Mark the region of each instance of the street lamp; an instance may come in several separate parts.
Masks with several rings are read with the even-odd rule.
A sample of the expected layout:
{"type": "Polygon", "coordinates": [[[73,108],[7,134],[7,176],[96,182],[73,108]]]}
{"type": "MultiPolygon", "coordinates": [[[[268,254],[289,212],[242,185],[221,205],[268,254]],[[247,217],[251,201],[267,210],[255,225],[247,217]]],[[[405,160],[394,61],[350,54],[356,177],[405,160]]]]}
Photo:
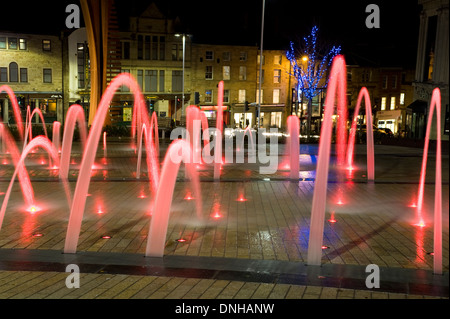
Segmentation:
{"type": "Polygon", "coordinates": [[[258,96],[259,94],[258,105],[258,124],[257,126],[258,132],[261,125],[261,110],[262,90],[261,86],[262,78],[262,73],[263,53],[263,44],[264,24],[265,4],[265,0],[263,0],[262,8],[262,12],[261,33],[261,42],[260,55],[259,76],[259,91],[258,96]]]}
{"type": "Polygon", "coordinates": [[[186,36],[190,36],[190,35],[182,33],[182,34],[177,33],[176,35],[175,33],[175,37],[182,37],[183,56],[182,61],[182,73],[183,71],[182,80],[182,100],[181,113],[181,117],[182,117],[184,112],[185,92],[185,58],[186,40],[186,36]]]}

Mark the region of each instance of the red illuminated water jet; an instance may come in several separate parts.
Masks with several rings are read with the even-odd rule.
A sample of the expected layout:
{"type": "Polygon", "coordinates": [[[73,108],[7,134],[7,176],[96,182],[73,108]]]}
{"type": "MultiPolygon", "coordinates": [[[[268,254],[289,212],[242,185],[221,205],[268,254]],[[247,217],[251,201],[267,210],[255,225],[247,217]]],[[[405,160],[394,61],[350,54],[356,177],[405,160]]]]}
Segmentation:
{"type": "Polygon", "coordinates": [[[325,108],[323,122],[321,126],[321,130],[315,182],[311,215],[311,222],[309,236],[307,261],[308,265],[321,265],[322,249],[324,227],[327,189],[329,166],[331,142],[331,138],[333,127],[333,116],[335,105],[335,96],[338,95],[337,104],[338,113],[339,117],[337,130],[338,132],[337,144],[338,152],[338,164],[344,164],[345,155],[346,108],[347,103],[346,100],[347,89],[346,80],[347,75],[345,60],[343,56],[339,55],[334,58],[331,68],[325,103],[325,108]]]}
{"type": "Polygon", "coordinates": [[[369,93],[366,87],[363,87],[360,91],[355,109],[351,127],[349,137],[347,152],[347,169],[352,170],[353,168],[354,154],[355,138],[356,134],[358,117],[362,100],[364,98],[365,105],[366,121],[366,134],[367,156],[367,170],[368,180],[373,181],[374,179],[374,148],[372,111],[369,93]]]}
{"type": "MultiPolygon", "coordinates": [[[[191,157],[191,147],[185,140],[175,140],[168,148],[164,161],[162,170],[160,183],[156,195],[153,210],[153,214],[150,226],[145,256],[162,257],[164,252],[167,230],[171,204],[176,180],[182,159],[186,164],[191,157]],[[181,156],[179,155],[181,150],[181,156]]],[[[202,202],[200,190],[200,186],[198,174],[193,163],[189,163],[186,167],[189,173],[190,180],[195,193],[197,208],[196,206],[197,218],[202,219],[202,202]]]]}
{"type": "Polygon", "coordinates": [[[423,207],[424,189],[429,142],[434,110],[436,110],[436,124],[437,139],[436,152],[435,185],[434,214],[434,249],[433,270],[435,274],[442,274],[442,170],[441,147],[441,94],[439,88],[434,88],[428,112],[428,117],[422,163],[418,194],[417,209],[420,219],[423,207]]]}

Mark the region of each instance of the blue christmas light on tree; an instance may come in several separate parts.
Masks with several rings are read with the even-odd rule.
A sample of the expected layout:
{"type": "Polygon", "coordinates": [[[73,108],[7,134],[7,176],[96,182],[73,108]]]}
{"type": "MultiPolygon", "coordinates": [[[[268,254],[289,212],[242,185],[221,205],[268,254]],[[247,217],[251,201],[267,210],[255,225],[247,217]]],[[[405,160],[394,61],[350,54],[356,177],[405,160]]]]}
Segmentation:
{"type": "Polygon", "coordinates": [[[322,91],[328,84],[328,79],[323,80],[326,75],[327,71],[331,64],[334,57],[340,54],[341,50],[341,46],[333,46],[327,53],[322,56],[317,47],[317,36],[318,30],[317,26],[313,26],[310,36],[304,37],[305,46],[298,56],[294,47],[294,42],[290,41],[290,48],[287,52],[286,55],[290,62],[293,70],[292,75],[297,79],[297,93],[300,101],[300,94],[303,93],[306,99],[310,101],[322,91]],[[306,67],[304,64],[305,61],[298,57],[306,57],[306,67]]]}

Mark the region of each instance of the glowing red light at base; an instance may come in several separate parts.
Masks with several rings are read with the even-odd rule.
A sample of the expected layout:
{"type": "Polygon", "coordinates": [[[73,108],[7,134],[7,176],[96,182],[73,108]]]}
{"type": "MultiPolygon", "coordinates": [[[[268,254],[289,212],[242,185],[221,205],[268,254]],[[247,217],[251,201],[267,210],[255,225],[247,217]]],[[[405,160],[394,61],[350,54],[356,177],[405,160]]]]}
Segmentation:
{"type": "Polygon", "coordinates": [[[186,239],[180,238],[181,239],[177,239],[176,241],[181,243],[186,242],[186,239]]]}
{"type": "Polygon", "coordinates": [[[190,200],[194,199],[191,195],[191,194],[189,191],[184,198],[186,200],[190,200]]]}
{"type": "Polygon", "coordinates": [[[32,214],[33,214],[41,210],[40,208],[34,205],[33,205],[29,207],[26,211],[32,214]]]}
{"type": "Polygon", "coordinates": [[[335,213],[333,210],[331,213],[330,219],[327,221],[331,223],[336,223],[337,221],[335,218],[335,213]]]}
{"type": "Polygon", "coordinates": [[[248,200],[242,196],[241,196],[237,199],[237,201],[242,202],[244,202],[248,200]]]}
{"type": "Polygon", "coordinates": [[[320,247],[323,249],[329,249],[330,247],[324,245],[320,247]]]}
{"type": "Polygon", "coordinates": [[[104,212],[100,206],[97,211],[97,214],[103,214],[104,212]]]}
{"type": "Polygon", "coordinates": [[[424,221],[422,220],[421,220],[417,223],[413,225],[415,226],[422,227],[426,227],[426,225],[424,221]]]}
{"type": "Polygon", "coordinates": [[[223,216],[218,212],[216,212],[212,217],[216,219],[219,219],[223,216]]]}
{"type": "Polygon", "coordinates": [[[112,237],[108,235],[105,235],[100,238],[104,239],[111,239],[112,237]]]}

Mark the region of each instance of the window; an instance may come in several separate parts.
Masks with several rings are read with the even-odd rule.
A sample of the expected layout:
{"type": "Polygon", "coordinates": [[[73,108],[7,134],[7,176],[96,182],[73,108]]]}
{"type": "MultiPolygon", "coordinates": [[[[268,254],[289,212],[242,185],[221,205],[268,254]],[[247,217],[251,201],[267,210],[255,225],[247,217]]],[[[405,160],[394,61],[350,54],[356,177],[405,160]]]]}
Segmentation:
{"type": "Polygon", "coordinates": [[[151,49],[152,55],[152,60],[158,60],[158,36],[153,36],[152,39],[152,45],[151,49]]]}
{"type": "Polygon", "coordinates": [[[43,82],[46,83],[52,83],[52,69],[44,68],[43,71],[43,82]]]}
{"type": "Polygon", "coordinates": [[[0,67],[0,82],[7,82],[8,80],[8,71],[7,67],[0,67]]]}
{"type": "Polygon", "coordinates": [[[18,46],[17,45],[17,38],[8,38],[8,48],[11,50],[16,50],[18,46]]]}
{"type": "Polygon", "coordinates": [[[151,37],[149,36],[145,36],[145,45],[144,54],[145,60],[150,60],[150,55],[151,41],[151,37]]]}
{"type": "Polygon", "coordinates": [[[381,110],[386,110],[386,102],[387,98],[386,97],[382,97],[381,100],[381,110]]]}
{"type": "Polygon", "coordinates": [[[20,68],[20,82],[24,82],[24,83],[28,82],[28,72],[27,68],[20,68]]]}
{"type": "Polygon", "coordinates": [[[274,76],[273,83],[281,83],[281,69],[275,69],[274,72],[274,76]]]}
{"type": "Polygon", "coordinates": [[[395,109],[396,99],[395,97],[391,97],[390,104],[390,110],[394,110],[395,109]]]}
{"type": "Polygon", "coordinates": [[[159,47],[159,60],[163,61],[164,59],[165,61],[165,36],[160,36],[159,39],[160,40],[159,47]]]}
{"type": "Polygon", "coordinates": [[[129,60],[130,58],[130,42],[123,42],[122,53],[122,58],[126,60],[129,60]]]}
{"type": "Polygon", "coordinates": [[[206,90],[205,93],[205,103],[212,103],[213,98],[212,95],[212,90],[206,90]]]}
{"type": "Polygon", "coordinates": [[[224,90],[223,95],[223,103],[229,103],[230,101],[230,90],[224,90]]]}
{"type": "Polygon", "coordinates": [[[182,92],[182,83],[183,71],[175,70],[177,71],[172,71],[172,92],[182,92]]]}
{"type": "Polygon", "coordinates": [[[137,70],[137,81],[139,86],[142,92],[143,88],[143,70],[137,70]]]}
{"type": "Polygon", "coordinates": [[[392,76],[392,88],[395,89],[397,88],[397,76],[392,76]]]}
{"type": "Polygon", "coordinates": [[[143,36],[142,35],[138,35],[138,39],[137,54],[137,58],[138,60],[142,60],[143,58],[144,40],[143,36]]]}
{"type": "Polygon", "coordinates": [[[231,78],[231,70],[230,66],[223,66],[223,80],[230,80],[231,78]]]}
{"type": "MultiPolygon", "coordinates": [[[[264,78],[265,70],[263,69],[261,74],[261,84],[265,83],[264,82],[264,78]]],[[[260,73],[258,68],[257,73],[257,83],[259,83],[260,81],[260,73]]]]}
{"type": "Polygon", "coordinates": [[[206,66],[205,71],[205,79],[212,80],[213,78],[213,67],[211,66],[206,66]]]}
{"type": "Polygon", "coordinates": [[[231,56],[230,52],[223,52],[223,61],[231,61],[231,56]]]}
{"type": "MultiPolygon", "coordinates": [[[[121,86],[121,91],[124,92],[130,92],[130,88],[128,86],[124,85],[121,86]]],[[[122,73],[128,73],[129,75],[130,71],[129,69],[128,69],[122,69],[122,73]]]]}
{"type": "Polygon", "coordinates": [[[214,59],[214,55],[213,51],[206,51],[205,56],[205,60],[212,60],[214,59]]]}
{"type": "Polygon", "coordinates": [[[246,90],[240,89],[239,91],[239,95],[238,102],[241,103],[245,103],[246,99],[246,90]]]}
{"type": "MultiPolygon", "coordinates": [[[[257,90],[256,95],[256,103],[259,104],[260,104],[260,101],[259,96],[260,98],[259,90],[257,90]]],[[[263,103],[264,99],[264,90],[261,89],[261,104],[263,103]]]]}
{"type": "Polygon", "coordinates": [[[43,51],[51,51],[51,41],[49,40],[43,40],[42,43],[42,47],[43,51]]]}
{"type": "Polygon", "coordinates": [[[388,85],[388,77],[389,76],[385,75],[383,77],[382,87],[383,89],[387,89],[388,85]]]}
{"type": "Polygon", "coordinates": [[[77,73],[78,83],[78,88],[85,88],[85,47],[84,43],[78,43],[77,46],[77,59],[78,69],[77,73]]]}
{"type": "Polygon", "coordinates": [[[9,81],[12,82],[18,82],[19,78],[18,72],[19,72],[18,68],[18,64],[14,62],[13,62],[9,64],[9,81]]]}
{"type": "Polygon", "coordinates": [[[279,104],[280,102],[280,89],[274,89],[273,92],[273,103],[275,104],[279,104]]]}
{"type": "Polygon", "coordinates": [[[178,53],[178,49],[177,46],[178,48],[177,44],[173,44],[172,47],[172,61],[177,61],[178,57],[177,58],[178,53]]]}
{"type": "Polygon", "coordinates": [[[19,40],[19,50],[27,50],[27,40],[22,38],[20,39],[19,40]]]}
{"type": "Polygon", "coordinates": [[[239,71],[239,80],[246,80],[246,66],[240,66],[239,71]]]}
{"type": "Polygon", "coordinates": [[[401,93],[400,96],[400,105],[404,105],[405,103],[405,93],[401,93]]]}
{"type": "Polygon", "coordinates": [[[6,41],[6,37],[0,37],[0,49],[5,49],[7,48],[6,43],[7,43],[6,41]]]}
{"type": "MultiPolygon", "coordinates": [[[[266,64],[265,63],[265,57],[263,54],[262,59],[262,65],[266,64]]],[[[258,55],[257,58],[257,63],[259,66],[260,62],[260,55],[258,55]]]]}
{"type": "Polygon", "coordinates": [[[240,52],[240,61],[247,61],[247,52],[240,52]]]}
{"type": "Polygon", "coordinates": [[[157,87],[158,71],[156,70],[146,70],[145,73],[145,91],[148,92],[157,92],[157,87]]]}
{"type": "Polygon", "coordinates": [[[277,65],[281,65],[282,63],[282,56],[280,55],[275,55],[274,58],[274,64],[277,65]]]}
{"type": "Polygon", "coordinates": [[[159,92],[165,92],[165,72],[164,70],[160,70],[159,73],[159,92]]]}

